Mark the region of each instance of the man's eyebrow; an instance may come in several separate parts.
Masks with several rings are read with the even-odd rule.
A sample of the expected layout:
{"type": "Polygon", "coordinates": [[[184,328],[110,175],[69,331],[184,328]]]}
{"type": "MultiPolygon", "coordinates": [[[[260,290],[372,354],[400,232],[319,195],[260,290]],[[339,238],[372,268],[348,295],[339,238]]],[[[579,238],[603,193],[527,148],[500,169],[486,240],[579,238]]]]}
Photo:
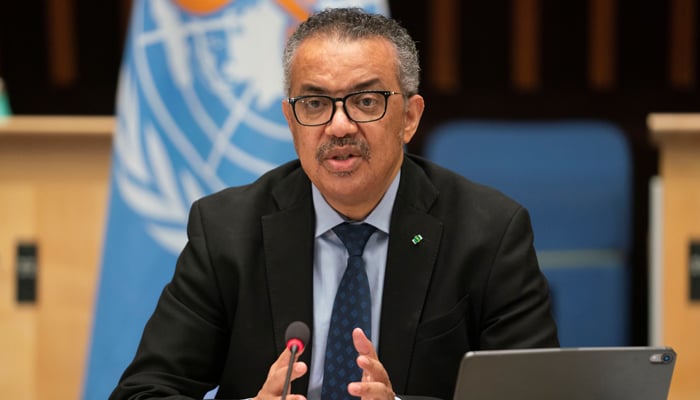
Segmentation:
{"type": "Polygon", "coordinates": [[[306,85],[302,85],[300,89],[301,93],[306,94],[324,94],[328,91],[318,86],[313,85],[309,84],[304,84],[306,85]]]}
{"type": "Polygon", "coordinates": [[[380,83],[380,79],[371,79],[371,80],[357,84],[351,88],[351,91],[359,91],[372,89],[377,87],[375,86],[380,83]]]}
{"type": "MultiPolygon", "coordinates": [[[[347,93],[349,93],[366,90],[376,89],[377,85],[381,82],[380,80],[375,78],[364,82],[359,83],[347,89],[347,93]]],[[[314,94],[325,95],[329,94],[329,90],[313,84],[303,84],[300,89],[300,93],[305,95],[308,94],[314,94]]]]}

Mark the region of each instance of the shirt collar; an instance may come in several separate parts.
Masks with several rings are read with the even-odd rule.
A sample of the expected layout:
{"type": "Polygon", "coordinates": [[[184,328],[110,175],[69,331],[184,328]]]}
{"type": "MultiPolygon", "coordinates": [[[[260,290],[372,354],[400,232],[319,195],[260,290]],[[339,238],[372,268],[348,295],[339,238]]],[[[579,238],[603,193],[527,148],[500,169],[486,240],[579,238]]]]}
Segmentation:
{"type": "MultiPolygon", "coordinates": [[[[370,224],[379,230],[387,234],[389,233],[391,214],[398,189],[398,185],[400,180],[401,171],[399,171],[391,183],[386,192],[378,204],[371,212],[363,222],[370,224]]],[[[315,238],[320,236],[342,222],[346,222],[344,218],[328,204],[316,186],[312,182],[312,195],[316,219],[315,238]]]]}

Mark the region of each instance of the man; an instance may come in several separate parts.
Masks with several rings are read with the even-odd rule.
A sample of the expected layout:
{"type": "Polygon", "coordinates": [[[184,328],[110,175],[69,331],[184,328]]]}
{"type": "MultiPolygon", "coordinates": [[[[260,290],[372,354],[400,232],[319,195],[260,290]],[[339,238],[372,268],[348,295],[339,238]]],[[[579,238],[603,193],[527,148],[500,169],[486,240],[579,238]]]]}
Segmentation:
{"type": "Polygon", "coordinates": [[[310,17],[288,40],[284,57],[287,99],[282,105],[299,159],[271,171],[250,185],[228,189],[200,200],[192,206],[188,228],[188,243],[179,258],[175,273],[145,329],[138,352],[113,394],[112,398],[199,397],[219,384],[218,398],[280,398],[291,353],[285,349],[285,330],[292,321],[303,321],[311,326],[312,339],[291,371],[292,385],[289,400],[330,398],[324,385],[330,378],[325,351],[329,345],[334,302],[349,253],[335,225],[366,223],[372,229],[360,261],[368,278],[371,303],[370,323],[363,329],[348,328],[342,333],[350,342],[352,360],[361,375],[340,383],[341,396],[382,399],[415,395],[451,399],[460,357],[469,350],[559,346],[546,281],[538,268],[527,211],[498,192],[479,185],[417,157],[404,154],[403,149],[416,132],[425,104],[418,93],[419,67],[414,41],[394,20],[353,9],[330,9],[310,17]]]}

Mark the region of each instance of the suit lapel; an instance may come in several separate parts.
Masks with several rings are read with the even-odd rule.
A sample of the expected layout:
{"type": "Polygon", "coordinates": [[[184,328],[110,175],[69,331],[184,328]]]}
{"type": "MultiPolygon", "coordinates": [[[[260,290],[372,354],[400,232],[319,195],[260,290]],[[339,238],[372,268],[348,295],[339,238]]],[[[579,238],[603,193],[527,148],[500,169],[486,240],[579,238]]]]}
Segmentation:
{"type": "Polygon", "coordinates": [[[422,170],[410,158],[405,158],[398,192],[391,219],[389,244],[382,307],[379,350],[381,359],[391,378],[394,390],[400,393],[406,388],[409,370],[416,333],[434,266],[442,234],[442,223],[427,212],[439,194],[422,170]]]}
{"type": "MultiPolygon", "coordinates": [[[[273,196],[277,202],[280,211],[262,217],[262,222],[269,293],[276,347],[280,353],[285,346],[285,332],[289,324],[294,321],[304,321],[313,333],[313,251],[314,217],[309,181],[300,168],[273,189],[273,196]]],[[[308,385],[308,374],[292,383],[296,393],[306,393],[308,385]]],[[[300,359],[310,365],[311,346],[307,346],[307,350],[300,359]]]]}

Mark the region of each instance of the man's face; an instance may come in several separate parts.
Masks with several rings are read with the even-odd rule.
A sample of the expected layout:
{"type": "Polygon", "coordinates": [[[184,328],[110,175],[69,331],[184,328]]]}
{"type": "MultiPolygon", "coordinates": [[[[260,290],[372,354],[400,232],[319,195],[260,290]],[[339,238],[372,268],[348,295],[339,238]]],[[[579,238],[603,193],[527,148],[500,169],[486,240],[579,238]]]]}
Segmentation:
{"type": "MultiPolygon", "coordinates": [[[[423,99],[416,94],[405,101],[403,95],[392,95],[387,98],[387,108],[385,116],[376,122],[356,123],[349,119],[340,103],[336,103],[336,111],[329,123],[319,126],[302,126],[296,121],[291,104],[283,101],[283,110],[293,136],[295,148],[304,170],[326,199],[337,211],[353,219],[363,219],[378,203],[400,168],[403,157],[403,145],[411,140],[417,128],[423,109],[423,99]]],[[[345,41],[332,37],[323,36],[306,39],[299,47],[291,66],[291,97],[306,95],[326,95],[339,98],[356,91],[373,90],[401,92],[397,74],[396,53],[392,45],[384,38],[374,38],[355,41],[345,41]]]]}

